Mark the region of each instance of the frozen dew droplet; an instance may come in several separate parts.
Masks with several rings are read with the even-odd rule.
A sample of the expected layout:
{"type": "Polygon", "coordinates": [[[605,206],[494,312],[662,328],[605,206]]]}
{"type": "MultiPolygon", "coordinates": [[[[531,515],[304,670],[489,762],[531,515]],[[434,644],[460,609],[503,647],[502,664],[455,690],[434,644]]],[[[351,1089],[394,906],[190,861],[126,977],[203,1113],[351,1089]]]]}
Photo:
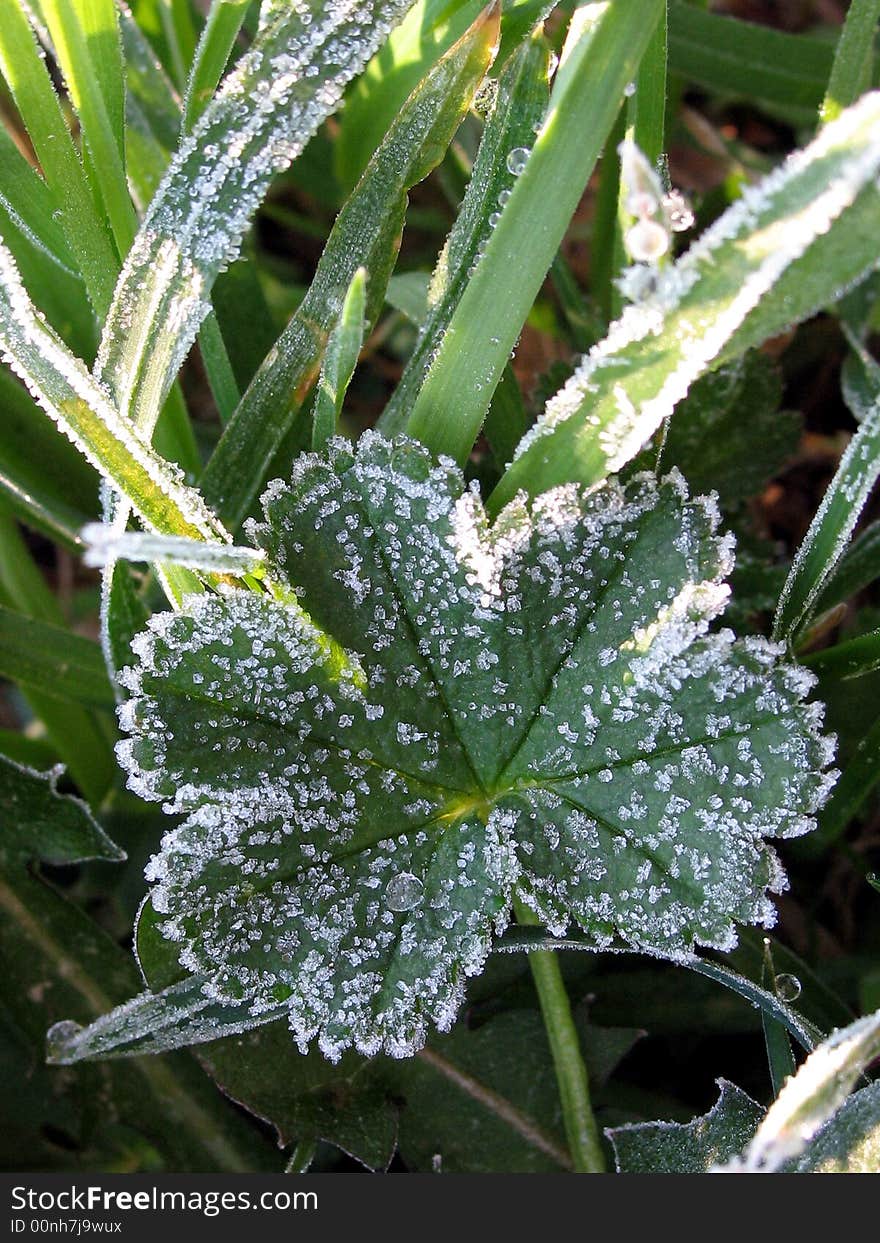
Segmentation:
{"type": "Polygon", "coordinates": [[[47,1032],[46,1041],[46,1057],[51,1061],[58,1057],[83,1030],[82,1025],[69,1019],[55,1023],[47,1032]]]}
{"type": "Polygon", "coordinates": [[[667,252],[669,245],[669,235],[662,225],[650,219],[641,219],[627,231],[624,239],[626,248],[632,259],[638,262],[655,262],[667,252]]]}
{"type": "Polygon", "coordinates": [[[531,153],[529,148],[522,147],[518,147],[511,150],[507,157],[506,163],[508,171],[515,176],[521,175],[525,168],[531,153]]]}
{"type": "Polygon", "coordinates": [[[695,219],[693,211],[682,193],[677,190],[672,190],[664,196],[662,203],[665,217],[669,227],[674,232],[684,232],[693,226],[695,219]]]}
{"type": "Polygon", "coordinates": [[[774,983],[775,991],[780,999],[787,1002],[793,1002],[797,1000],[801,994],[802,988],[800,980],[794,975],[787,973],[781,973],[776,975],[774,983]]]}
{"type": "Polygon", "coordinates": [[[385,892],[385,903],[389,910],[399,912],[408,911],[414,908],[421,900],[423,893],[423,884],[413,873],[405,872],[393,877],[386,887],[385,892]]]}

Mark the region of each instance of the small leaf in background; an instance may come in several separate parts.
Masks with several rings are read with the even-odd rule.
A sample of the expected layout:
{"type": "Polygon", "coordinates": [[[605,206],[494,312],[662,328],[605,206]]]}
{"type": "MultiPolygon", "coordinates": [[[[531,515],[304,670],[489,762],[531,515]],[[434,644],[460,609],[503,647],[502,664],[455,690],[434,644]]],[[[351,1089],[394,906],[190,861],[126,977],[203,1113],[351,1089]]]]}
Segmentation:
{"type": "Polygon", "coordinates": [[[753,1136],[764,1112],[747,1094],[733,1084],[719,1078],[719,1098],[709,1113],[686,1124],[659,1121],[626,1125],[609,1129],[606,1133],[614,1148],[618,1173],[680,1174],[706,1173],[713,1166],[734,1156],[753,1136]]]}
{"type": "Polygon", "coordinates": [[[363,343],[365,327],[366,293],[366,269],[357,268],[345,297],[337,325],[329,337],[318,382],[313,410],[312,449],[317,450],[324,448],[336,432],[345,396],[356,366],[363,343]]]}
{"type": "MultiPolygon", "coordinates": [[[[615,940],[687,962],[695,942],[729,948],[738,922],[769,923],[784,874],[764,838],[802,834],[828,791],[830,747],[819,735],[820,708],[800,704],[811,683],[763,641],[706,633],[723,604],[730,554],[711,502],[689,499],[680,475],[585,493],[573,487],[526,506],[518,500],[490,529],[478,498],[447,460],[438,465],[415,442],[367,434],[355,449],[336,439],[326,454],[301,457],[289,487],[276,482],[264,497],[266,522],[250,530],[296,595],[296,604],[241,592],[194,598],[182,613],[159,615],[135,645],[139,664],[122,679],[132,695],[122,720],[131,737],[118,752],[136,792],[190,814],[150,866],[154,903],[186,969],[205,976],[208,1001],[240,1006],[242,1027],[287,1007],[294,1036],[303,1047],[314,1036],[331,1059],[348,1047],[406,1055],[424,1043],[429,1019],[445,1030],[456,1015],[465,978],[479,971],[515,895],[559,936],[575,921],[599,949],[615,940]]],[[[100,1026],[100,1051],[144,1040],[162,1001],[145,997],[100,1026]]],[[[90,1034],[56,1047],[58,1060],[89,1056],[90,1034]]]]}
{"type": "Polygon", "coordinates": [[[661,471],[677,466],[695,492],[717,491],[722,506],[729,507],[758,492],[798,447],[802,421],[798,413],[779,410],[782,388],[776,369],[767,357],[757,352],[752,352],[698,380],[670,419],[660,458],[661,471]]]}

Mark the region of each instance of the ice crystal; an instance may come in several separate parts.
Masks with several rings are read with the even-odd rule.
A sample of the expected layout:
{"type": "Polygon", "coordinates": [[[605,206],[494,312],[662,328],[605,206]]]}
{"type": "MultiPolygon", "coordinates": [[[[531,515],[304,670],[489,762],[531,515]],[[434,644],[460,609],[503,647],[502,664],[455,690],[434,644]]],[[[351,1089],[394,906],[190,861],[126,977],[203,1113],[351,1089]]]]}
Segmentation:
{"type": "Polygon", "coordinates": [[[733,555],[712,500],[690,498],[680,475],[588,490],[566,485],[527,503],[517,497],[490,527],[480,501],[450,461],[436,462],[417,444],[367,434],[355,450],[342,440],[297,462],[290,485],[276,480],[263,497],[265,520],[249,532],[291,591],[287,603],[242,590],[190,598],[180,613],[157,615],[134,645],[139,662],[122,676],[132,696],[121,713],[129,737],[119,748],[133,790],[188,817],[168,834],[148,870],[154,905],[185,969],[207,980],[212,1000],[239,1003],[257,1016],[283,1004],[300,1045],[316,1037],[331,1058],[348,1046],[405,1056],[425,1041],[428,1024],[451,1025],[467,978],[480,970],[516,894],[557,935],[575,923],[600,947],[616,941],[676,959],[700,945],[732,946],[735,921],[769,924],[784,875],[766,839],[804,833],[827,790],[830,746],[819,734],[820,709],[802,702],[813,678],[778,661],[779,648],[707,629],[724,604],[733,555]]]}

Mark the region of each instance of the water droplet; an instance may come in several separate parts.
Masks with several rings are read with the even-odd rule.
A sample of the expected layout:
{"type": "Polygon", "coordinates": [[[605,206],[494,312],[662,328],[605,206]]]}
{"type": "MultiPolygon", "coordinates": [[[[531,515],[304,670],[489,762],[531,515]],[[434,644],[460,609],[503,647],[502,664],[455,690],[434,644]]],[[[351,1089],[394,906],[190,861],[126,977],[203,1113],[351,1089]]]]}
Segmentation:
{"type": "Polygon", "coordinates": [[[630,98],[634,96],[636,92],[636,81],[630,81],[624,89],[624,93],[625,97],[630,98]]]}
{"type": "Polygon", "coordinates": [[[776,975],[774,983],[775,991],[780,999],[787,1002],[792,1002],[798,999],[802,990],[802,986],[800,980],[794,975],[787,973],[781,973],[776,975]]]}
{"type": "Polygon", "coordinates": [[[631,257],[638,262],[654,262],[663,256],[669,248],[669,235],[662,225],[649,219],[642,219],[627,231],[624,240],[626,249],[631,257]]]}
{"type": "Polygon", "coordinates": [[[413,873],[404,872],[393,878],[385,888],[385,903],[390,910],[401,912],[411,910],[421,901],[423,893],[423,884],[413,873]]]}
{"type": "Polygon", "coordinates": [[[529,148],[522,147],[518,147],[511,150],[507,157],[506,163],[508,171],[515,176],[521,175],[525,168],[531,153],[529,148]]]}
{"type": "Polygon", "coordinates": [[[70,1020],[65,1020],[56,1023],[47,1031],[46,1042],[46,1057],[51,1062],[62,1062],[67,1060],[66,1055],[69,1051],[69,1046],[83,1030],[82,1025],[70,1020]]]}
{"type": "Polygon", "coordinates": [[[501,219],[501,212],[494,212],[489,215],[488,222],[489,226],[494,229],[497,226],[501,219]]]}
{"type": "Polygon", "coordinates": [[[512,194],[512,190],[508,188],[501,190],[498,196],[498,203],[502,208],[509,201],[512,194]]]}

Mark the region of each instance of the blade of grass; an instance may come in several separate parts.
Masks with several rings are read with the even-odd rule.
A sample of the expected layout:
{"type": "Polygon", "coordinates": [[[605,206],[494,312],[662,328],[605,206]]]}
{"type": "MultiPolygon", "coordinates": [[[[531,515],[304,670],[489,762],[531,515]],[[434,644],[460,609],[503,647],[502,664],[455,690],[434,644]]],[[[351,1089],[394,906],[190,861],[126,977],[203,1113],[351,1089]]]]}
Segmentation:
{"type": "Polygon", "coordinates": [[[796,110],[808,125],[813,122],[824,95],[835,50],[827,41],[800,34],[794,35],[731,17],[705,11],[682,0],[673,0],[669,7],[669,70],[714,92],[723,92],[796,110]]]}
{"type": "Polygon", "coordinates": [[[511,57],[499,80],[495,106],[486,124],[469,184],[453,228],[442,251],[429,286],[427,314],[421,323],[419,337],[401,378],[380,419],[379,428],[388,436],[403,430],[428,375],[432,359],[436,357],[478,262],[502,215],[505,202],[510,198],[517,179],[506,163],[511,151],[523,149],[532,140],[545,112],[549,95],[548,80],[549,48],[542,36],[533,36],[511,57]]]}
{"type": "Polygon", "coordinates": [[[187,134],[191,131],[211,99],[224,72],[247,12],[253,0],[213,0],[196,51],[187,83],[183,106],[182,131],[187,134]]]}
{"type": "Polygon", "coordinates": [[[743,195],[676,263],[657,273],[645,298],[629,307],[605,340],[592,350],[519,447],[518,454],[489,503],[494,512],[522,488],[532,495],[566,481],[593,484],[628,463],[701,375],[825,305],[877,263],[876,231],[880,221],[880,199],[875,182],[880,163],[880,94],[869,95],[820,132],[816,140],[743,195]]]}
{"type": "Polygon", "coordinates": [[[870,87],[874,56],[874,42],[880,11],[880,0],[851,0],[843,27],[837,43],[827,88],[820,110],[821,121],[826,122],[834,119],[870,87]]]}
{"type": "Polygon", "coordinates": [[[323,449],[331,438],[335,435],[345,396],[356,366],[364,340],[366,301],[366,270],[362,267],[357,269],[345,297],[339,320],[328,341],[316,390],[313,413],[312,448],[316,451],[323,449]]]}
{"type": "Polygon", "coordinates": [[[825,848],[840,840],[875,788],[880,780],[880,716],[859,741],[855,753],[850,759],[833,789],[830,798],[820,814],[818,830],[808,839],[812,846],[825,848]]]}
{"type": "Polygon", "coordinates": [[[136,219],[127,184],[124,160],[124,79],[120,39],[114,0],[41,0],[41,10],[75,110],[80,122],[82,137],[95,173],[96,188],[106,211],[120,258],[127,253],[135,232],[136,219]]]}
{"type": "Polygon", "coordinates": [[[130,421],[119,415],[98,383],[41,320],[26,295],[9,252],[0,243],[0,349],[6,362],[27,386],[31,394],[91,464],[123,494],[146,524],[160,532],[200,538],[229,539],[227,534],[197,492],[183,484],[167,462],[152,451],[138,435],[130,421]]]}
{"type": "Polygon", "coordinates": [[[880,577],[880,520],[876,520],[868,526],[853,542],[830,574],[815,604],[815,613],[819,615],[848,600],[880,577]]]}
{"type": "Polygon", "coordinates": [[[102,216],[96,210],[82,164],[71,139],[61,107],[29,23],[18,3],[7,2],[4,6],[3,19],[0,23],[0,68],[13,96],[54,199],[62,210],[61,224],[70,252],[75,258],[91,302],[100,321],[104,318],[112,297],[118,261],[113,241],[102,216]]]}
{"type": "Polygon", "coordinates": [[[341,5],[311,1],[283,10],[268,23],[204,112],[194,132],[173,158],[125,263],[99,352],[99,373],[120,408],[145,432],[151,431],[156,415],[209,307],[207,300],[217,275],[236,255],[242,237],[274,174],[292,160],[325,117],[337,107],[344,84],[356,74],[393,24],[408,9],[410,0],[378,5],[377,0],[341,5]]]}
{"type": "Polygon", "coordinates": [[[863,676],[880,669],[880,629],[876,629],[826,649],[801,657],[801,661],[821,677],[831,676],[844,680],[863,676]]]}
{"type": "Polygon", "coordinates": [[[441,160],[487,67],[497,35],[497,18],[487,11],[414,92],[372,159],[359,184],[337,217],[308,293],[250,385],[207,466],[201,482],[204,495],[232,527],[238,527],[261,488],[266,470],[316,379],[327,338],[337,320],[344,295],[358,266],[368,270],[367,322],[372,324],[383,305],[386,284],[395,263],[410,188],[424,178],[441,160]]]}
{"type": "Polygon", "coordinates": [[[0,675],[51,698],[111,710],[115,709],[115,694],[109,681],[100,646],[61,627],[23,617],[21,613],[0,607],[0,675]]]}
{"type": "Polygon", "coordinates": [[[408,420],[407,431],[434,450],[464,462],[470,452],[497,384],[616,117],[627,84],[634,75],[663,7],[662,0],[649,0],[639,5],[589,5],[577,11],[552,90],[547,116],[527,158],[513,156],[515,168],[522,164],[515,186],[453,316],[408,420]]]}
{"type": "Polygon", "coordinates": [[[773,631],[779,639],[791,639],[810,617],[815,603],[834,568],[839,562],[880,471],[880,394],[874,407],[851,440],[795,557],[779,599],[773,631]]]}

